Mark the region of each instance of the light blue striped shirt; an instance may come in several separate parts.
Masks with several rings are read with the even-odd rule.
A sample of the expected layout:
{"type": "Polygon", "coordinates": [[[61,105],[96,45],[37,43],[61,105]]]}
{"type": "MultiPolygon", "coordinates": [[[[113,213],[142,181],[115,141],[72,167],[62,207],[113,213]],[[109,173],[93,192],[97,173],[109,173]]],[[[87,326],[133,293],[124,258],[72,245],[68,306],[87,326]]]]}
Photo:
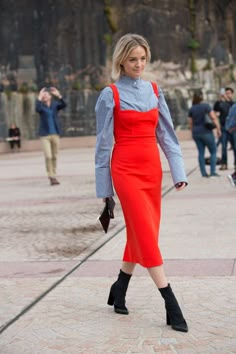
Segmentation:
{"type": "MultiPolygon", "coordinates": [[[[145,112],[157,107],[159,112],[159,122],[156,131],[156,138],[164,153],[168,161],[172,177],[174,184],[181,182],[187,182],[183,159],[179,143],[175,133],[171,116],[162,91],[159,87],[158,90],[158,98],[157,98],[149,81],[145,81],[141,79],[133,79],[123,75],[116,83],[119,92],[120,100],[120,106],[121,110],[136,110],[141,112],[145,112]]],[[[113,111],[115,104],[113,97],[113,93],[111,87],[105,87],[98,98],[95,108],[96,120],[97,136],[95,154],[96,193],[98,198],[103,198],[114,195],[113,187],[110,168],[110,161],[113,144],[113,111]]]]}

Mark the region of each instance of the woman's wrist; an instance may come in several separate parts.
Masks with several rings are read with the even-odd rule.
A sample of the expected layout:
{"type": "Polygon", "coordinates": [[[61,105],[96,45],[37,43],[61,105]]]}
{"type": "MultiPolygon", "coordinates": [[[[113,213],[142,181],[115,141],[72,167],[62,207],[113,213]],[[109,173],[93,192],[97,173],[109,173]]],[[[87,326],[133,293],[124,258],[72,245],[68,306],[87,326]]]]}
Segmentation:
{"type": "Polygon", "coordinates": [[[107,197],[103,198],[103,202],[106,202],[106,200],[111,200],[112,199],[111,195],[110,197],[107,197]]]}
{"type": "Polygon", "coordinates": [[[179,182],[175,184],[176,189],[177,188],[186,187],[187,186],[187,182],[179,182]]]}

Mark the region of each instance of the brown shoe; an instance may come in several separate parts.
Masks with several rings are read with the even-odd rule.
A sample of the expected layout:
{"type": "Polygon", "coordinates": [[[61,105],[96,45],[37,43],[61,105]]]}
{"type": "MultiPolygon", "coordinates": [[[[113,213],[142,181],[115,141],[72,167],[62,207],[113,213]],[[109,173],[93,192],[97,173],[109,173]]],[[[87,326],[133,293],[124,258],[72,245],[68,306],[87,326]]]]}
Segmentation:
{"type": "Polygon", "coordinates": [[[58,180],[54,177],[49,177],[50,183],[52,185],[59,185],[60,184],[58,180]]]}
{"type": "Polygon", "coordinates": [[[228,169],[226,164],[222,164],[220,168],[218,169],[221,170],[227,170],[228,169]]]}

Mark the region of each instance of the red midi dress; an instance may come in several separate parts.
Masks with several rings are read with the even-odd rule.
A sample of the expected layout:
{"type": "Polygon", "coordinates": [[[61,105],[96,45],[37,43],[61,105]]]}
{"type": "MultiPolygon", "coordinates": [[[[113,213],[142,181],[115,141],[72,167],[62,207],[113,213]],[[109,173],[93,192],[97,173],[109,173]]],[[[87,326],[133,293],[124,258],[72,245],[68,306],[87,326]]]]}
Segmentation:
{"type": "MultiPolygon", "coordinates": [[[[120,101],[118,89],[115,85],[111,85],[115,102],[114,115],[114,134],[115,142],[112,154],[111,163],[111,171],[113,183],[123,211],[126,227],[127,238],[123,257],[123,261],[137,263],[145,267],[149,267],[160,266],[163,262],[161,254],[158,245],[158,241],[161,211],[161,194],[162,170],[159,152],[157,144],[155,132],[158,122],[158,109],[155,108],[145,112],[141,112],[134,110],[120,110],[120,101]]],[[[158,90],[156,85],[152,83],[155,94],[158,95],[158,90]]]]}

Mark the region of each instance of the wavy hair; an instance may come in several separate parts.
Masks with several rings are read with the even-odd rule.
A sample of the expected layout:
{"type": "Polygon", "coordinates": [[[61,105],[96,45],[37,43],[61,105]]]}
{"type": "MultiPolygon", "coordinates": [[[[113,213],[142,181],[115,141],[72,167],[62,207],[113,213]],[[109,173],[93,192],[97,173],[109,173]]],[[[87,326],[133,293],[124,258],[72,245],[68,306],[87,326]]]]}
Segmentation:
{"type": "Polygon", "coordinates": [[[150,47],[147,41],[143,36],[136,34],[128,33],[120,38],[117,43],[114,49],[112,60],[112,69],[111,76],[113,80],[115,80],[119,79],[123,72],[123,68],[121,63],[126,60],[132,50],[139,46],[143,47],[146,53],[147,64],[151,59],[151,54],[150,47]]]}

